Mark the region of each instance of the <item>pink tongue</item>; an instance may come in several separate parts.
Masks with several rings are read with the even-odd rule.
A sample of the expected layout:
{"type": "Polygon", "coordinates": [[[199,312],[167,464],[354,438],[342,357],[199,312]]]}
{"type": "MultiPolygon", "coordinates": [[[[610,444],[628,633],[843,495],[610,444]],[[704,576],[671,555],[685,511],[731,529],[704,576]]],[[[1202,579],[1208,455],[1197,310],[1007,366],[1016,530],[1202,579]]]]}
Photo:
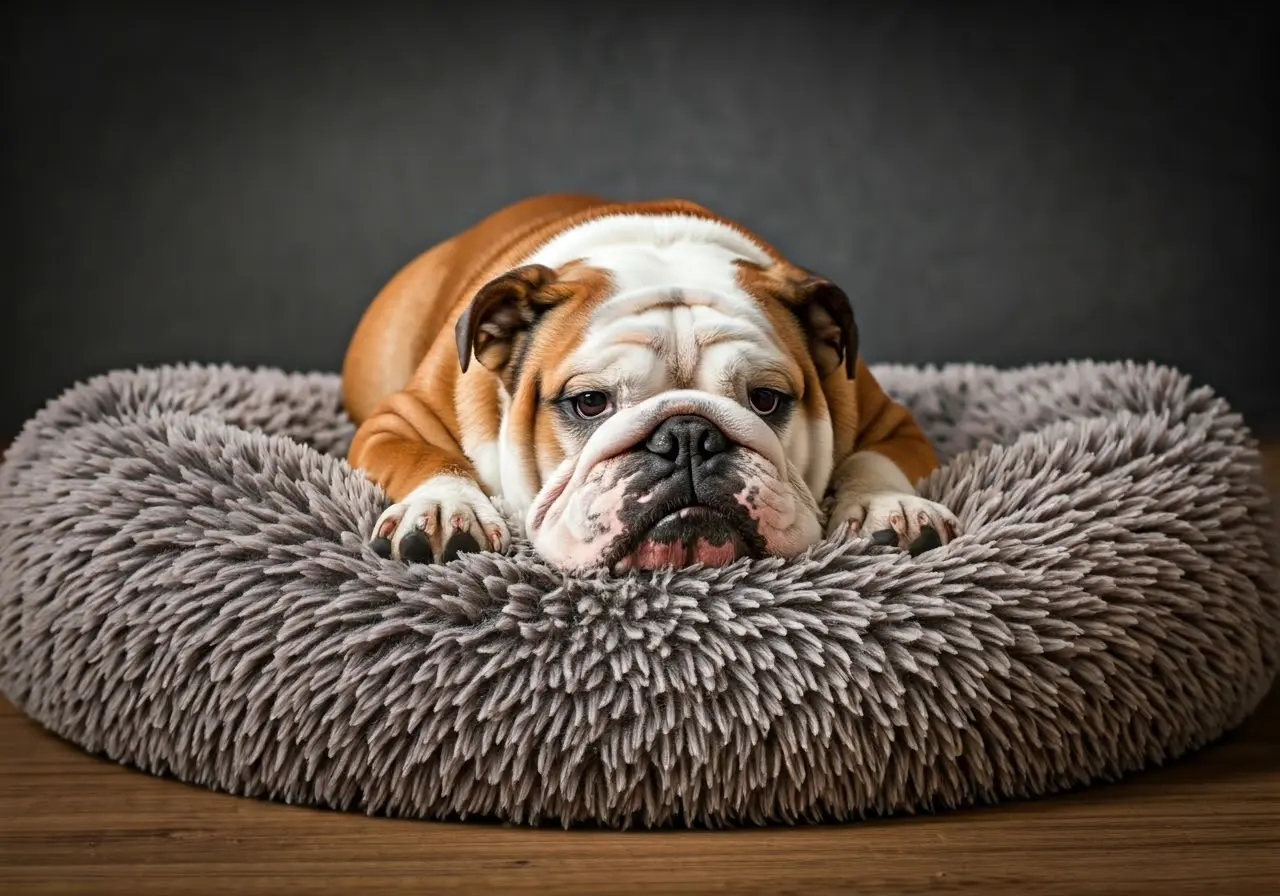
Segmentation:
{"type": "Polygon", "coordinates": [[[699,538],[691,546],[680,540],[672,542],[645,541],[621,564],[624,568],[643,569],[654,569],[666,567],[680,567],[701,563],[711,567],[727,565],[735,559],[736,551],[732,540],[715,546],[704,539],[699,538]]]}

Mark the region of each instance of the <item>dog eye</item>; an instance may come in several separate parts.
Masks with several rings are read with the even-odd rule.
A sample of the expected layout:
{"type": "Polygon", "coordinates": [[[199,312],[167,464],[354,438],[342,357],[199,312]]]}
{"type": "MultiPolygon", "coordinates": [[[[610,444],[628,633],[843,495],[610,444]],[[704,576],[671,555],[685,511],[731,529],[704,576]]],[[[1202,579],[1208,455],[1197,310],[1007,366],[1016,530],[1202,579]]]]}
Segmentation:
{"type": "Polygon", "coordinates": [[[752,389],[748,396],[752,409],[762,417],[771,415],[781,406],[783,397],[780,393],[772,389],[764,388],[752,389]]]}
{"type": "Polygon", "coordinates": [[[588,391],[579,394],[572,399],[573,408],[578,416],[584,419],[591,419],[599,416],[608,410],[610,404],[609,397],[606,393],[598,391],[588,391]]]}

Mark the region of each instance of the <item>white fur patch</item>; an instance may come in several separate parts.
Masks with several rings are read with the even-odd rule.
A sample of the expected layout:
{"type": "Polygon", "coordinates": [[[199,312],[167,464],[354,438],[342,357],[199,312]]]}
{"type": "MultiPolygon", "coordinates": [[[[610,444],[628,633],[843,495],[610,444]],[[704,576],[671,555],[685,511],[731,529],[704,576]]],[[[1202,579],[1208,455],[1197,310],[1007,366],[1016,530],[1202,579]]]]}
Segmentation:
{"type": "Polygon", "coordinates": [[[520,514],[524,513],[533,502],[535,496],[528,490],[522,465],[521,446],[512,444],[509,437],[509,403],[504,407],[499,436],[500,459],[499,478],[501,485],[500,491],[504,498],[517,509],[520,514]]]}
{"type": "Polygon", "coordinates": [[[763,265],[771,264],[772,259],[762,246],[743,232],[722,222],[687,214],[629,214],[623,213],[598,217],[579,224],[557,235],[537,250],[522,263],[542,264],[554,269],[576,259],[587,259],[592,265],[600,252],[609,248],[645,246],[657,249],[679,244],[691,244],[716,248],[763,265]]]}
{"type": "Polygon", "coordinates": [[[449,474],[439,474],[432,476],[410,491],[402,503],[411,507],[429,503],[449,504],[454,505],[472,500],[480,493],[475,482],[464,476],[449,474]]]}
{"type": "MultiPolygon", "coordinates": [[[[529,261],[555,267],[576,259],[608,271],[614,288],[610,296],[596,308],[580,350],[589,351],[613,339],[619,324],[632,324],[654,306],[670,308],[673,300],[693,310],[712,307],[719,312],[715,321],[699,320],[696,313],[680,323],[675,332],[700,330],[710,325],[732,327],[740,321],[743,338],[760,338],[769,327],[755,300],[738,284],[736,261],[742,258],[764,266],[773,262],[760,246],[743,233],[717,221],[681,214],[653,215],[632,214],[601,217],[576,226],[554,238],[530,257],[529,261]]],[[[670,327],[664,327],[668,332],[666,351],[675,352],[687,347],[686,340],[670,339],[670,327]]]]}
{"type": "Polygon", "coordinates": [[[489,440],[465,448],[466,454],[473,464],[476,470],[478,478],[484,488],[491,494],[499,494],[502,490],[502,476],[500,442],[496,440],[489,440]]]}

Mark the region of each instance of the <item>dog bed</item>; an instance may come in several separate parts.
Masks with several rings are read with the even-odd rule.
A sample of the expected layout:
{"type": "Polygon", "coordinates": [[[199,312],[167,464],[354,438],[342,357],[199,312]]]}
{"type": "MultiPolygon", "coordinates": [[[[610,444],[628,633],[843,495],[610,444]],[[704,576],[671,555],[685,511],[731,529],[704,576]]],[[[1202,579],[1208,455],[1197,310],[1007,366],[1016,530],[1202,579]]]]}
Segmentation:
{"type": "Polygon", "coordinates": [[[470,554],[448,565],[403,565],[377,557],[365,542],[386,498],[341,458],[350,434],[334,376],[192,365],[114,373],[73,387],[27,424],[0,469],[0,688],[33,719],[80,746],[149,772],[243,795],[399,816],[632,826],[788,823],[957,806],[1042,794],[1117,777],[1201,747],[1243,720],[1270,687],[1280,653],[1280,611],[1266,492],[1254,441],[1227,404],[1170,368],[1125,364],[1076,363],[1017,369],[874,367],[885,388],[913,409],[947,462],[921,488],[956,511],[968,532],[952,544],[915,557],[865,541],[820,544],[796,560],[741,561],[725,569],[566,577],[519,544],[510,555],[470,554]]]}

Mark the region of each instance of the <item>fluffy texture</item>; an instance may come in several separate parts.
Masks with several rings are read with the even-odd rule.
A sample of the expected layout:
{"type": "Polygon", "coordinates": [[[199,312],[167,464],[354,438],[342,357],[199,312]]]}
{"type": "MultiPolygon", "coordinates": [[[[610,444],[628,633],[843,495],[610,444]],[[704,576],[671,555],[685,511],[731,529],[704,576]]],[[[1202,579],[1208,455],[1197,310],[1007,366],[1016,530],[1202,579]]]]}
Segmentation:
{"type": "Polygon", "coordinates": [[[336,377],[191,366],[114,373],[70,389],[27,424],[0,470],[0,687],[34,719],[81,746],[145,770],[240,794],[394,815],[625,826],[791,822],[953,806],[1040,794],[1115,777],[1200,747],[1241,721],[1267,691],[1277,667],[1280,619],[1267,498],[1256,448],[1241,420],[1218,398],[1166,367],[1085,363],[1020,369],[874,367],[885,388],[913,409],[947,461],[921,491],[955,509],[968,531],[952,545],[914,558],[867,542],[821,544],[794,561],[739,562],[726,568],[611,577],[558,574],[519,542],[512,555],[469,555],[447,566],[405,566],[376,557],[365,543],[386,498],[340,458],[352,430],[340,410],[336,377]]]}

